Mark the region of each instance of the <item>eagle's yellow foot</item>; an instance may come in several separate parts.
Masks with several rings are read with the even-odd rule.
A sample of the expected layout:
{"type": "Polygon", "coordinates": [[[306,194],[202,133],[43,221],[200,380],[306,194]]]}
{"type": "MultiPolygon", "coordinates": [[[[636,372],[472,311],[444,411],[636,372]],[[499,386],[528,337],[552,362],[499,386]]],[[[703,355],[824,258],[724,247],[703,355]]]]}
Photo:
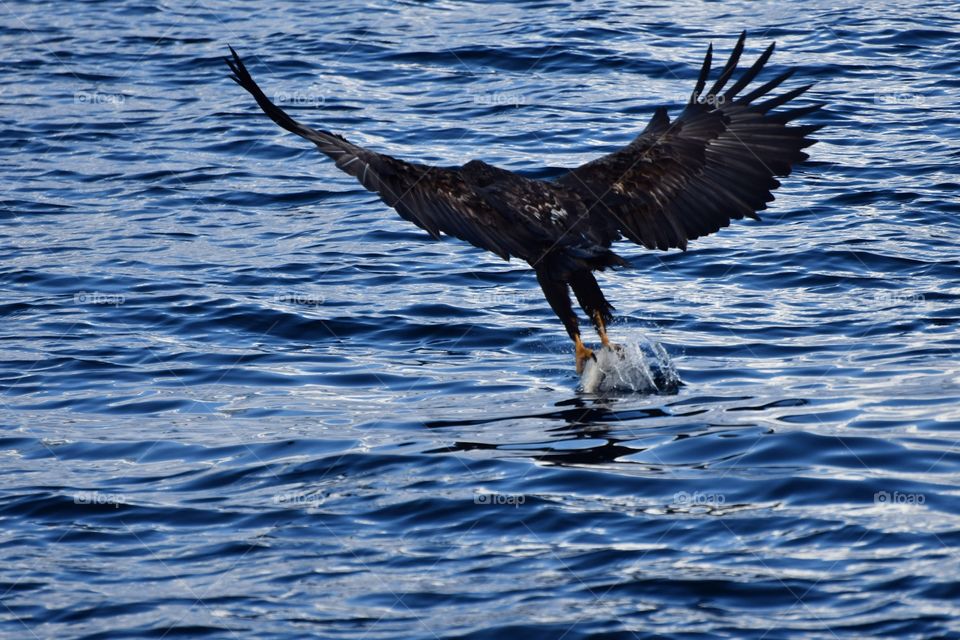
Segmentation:
{"type": "Polygon", "coordinates": [[[578,335],[575,339],[576,371],[578,375],[582,374],[587,360],[589,358],[595,358],[593,351],[585,346],[578,335]]]}

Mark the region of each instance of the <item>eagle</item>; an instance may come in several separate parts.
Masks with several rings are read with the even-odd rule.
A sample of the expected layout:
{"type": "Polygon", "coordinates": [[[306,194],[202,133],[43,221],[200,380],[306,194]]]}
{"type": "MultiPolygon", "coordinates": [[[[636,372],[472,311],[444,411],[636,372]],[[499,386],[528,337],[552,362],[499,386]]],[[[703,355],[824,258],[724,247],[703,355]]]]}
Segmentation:
{"type": "Polygon", "coordinates": [[[355,144],[338,134],[301,124],[273,103],[253,79],[237,52],[229,46],[231,78],[253,96],[262,111],[279,126],[312,142],[342,170],[431,237],[452,236],[506,259],[516,258],[529,263],[549,305],[561,321],[574,345],[576,371],[581,373],[594,352],[583,343],[570,290],[593,325],[604,348],[615,348],[606,331],[614,309],[599,287],[593,272],[630,265],[610,247],[622,239],[656,250],[686,249],[689,241],[705,236],[744,218],[759,219],[757,212],[766,209],[780,183],[777,178],[790,175],[793,166],[809,158],[803,150],[817,141],[809,137],[823,125],[790,125],[824,106],[823,102],[783,108],[810,89],[811,83],[773,96],[769,95],[794,74],[790,68],[759,86],[751,86],[774,52],[773,42],[745,72],[736,73],[747,35],[742,32],[727,61],[709,87],[714,46],[710,43],[693,90],[677,119],[671,120],[665,107],[656,108],[647,126],[627,145],[548,180],[535,179],[474,159],[458,167],[440,167],[406,161],[355,144]]]}

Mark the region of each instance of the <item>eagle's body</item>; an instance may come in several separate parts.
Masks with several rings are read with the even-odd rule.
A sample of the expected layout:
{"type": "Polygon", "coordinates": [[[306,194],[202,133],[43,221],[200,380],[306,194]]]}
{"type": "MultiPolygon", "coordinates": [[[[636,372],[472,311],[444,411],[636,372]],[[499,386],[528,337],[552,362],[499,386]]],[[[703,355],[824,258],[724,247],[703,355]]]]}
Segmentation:
{"type": "Polygon", "coordinates": [[[791,70],[741,96],[772,54],[773,44],[727,91],[721,92],[734,73],[744,45],[744,33],[709,93],[704,91],[711,67],[712,45],[708,51],[689,104],[672,123],[664,108],[657,109],[647,127],[627,146],[548,181],[531,179],[475,159],[458,168],[442,168],[407,162],[354,145],[341,136],[301,125],[271,102],[255,82],[231,47],[233,79],[253,95],[264,112],[280,126],[313,142],[345,172],[353,176],[406,219],[427,231],[433,238],[449,234],[507,259],[517,257],[532,265],[547,300],[575,342],[578,372],[592,352],[583,345],[569,294],[570,289],[599,332],[603,345],[609,345],[605,329],[613,308],[602,293],[592,272],[629,264],[610,249],[613,243],[623,238],[652,249],[686,248],[688,241],[726,227],[732,219],[753,218],[774,198],[771,192],[779,186],[776,176],[788,176],[793,165],[807,158],[802,150],[815,142],[809,137],[819,126],[787,126],[792,120],[821,108],[819,104],[777,112],[771,111],[807,91],[808,85],[756,103],[790,76],[791,70]]]}

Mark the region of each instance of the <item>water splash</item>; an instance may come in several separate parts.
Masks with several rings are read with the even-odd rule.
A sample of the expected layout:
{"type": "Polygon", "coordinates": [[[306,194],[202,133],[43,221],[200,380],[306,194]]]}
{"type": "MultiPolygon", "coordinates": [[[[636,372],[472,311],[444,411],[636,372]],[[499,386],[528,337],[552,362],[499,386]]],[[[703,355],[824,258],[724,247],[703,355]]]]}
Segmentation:
{"type": "Polygon", "coordinates": [[[672,361],[663,346],[656,342],[644,338],[643,341],[617,345],[613,348],[601,348],[594,352],[595,358],[588,361],[581,376],[581,387],[583,392],[599,394],[615,392],[629,392],[646,394],[661,393],[675,393],[682,383],[672,361]]]}

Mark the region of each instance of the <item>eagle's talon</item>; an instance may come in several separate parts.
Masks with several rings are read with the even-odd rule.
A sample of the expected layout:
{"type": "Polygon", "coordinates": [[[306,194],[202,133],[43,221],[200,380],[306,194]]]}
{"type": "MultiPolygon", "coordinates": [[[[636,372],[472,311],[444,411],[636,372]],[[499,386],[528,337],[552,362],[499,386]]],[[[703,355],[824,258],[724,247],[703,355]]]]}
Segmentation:
{"type": "Polygon", "coordinates": [[[596,357],[592,352],[586,356],[581,357],[577,356],[576,367],[576,372],[578,375],[582,375],[585,369],[586,362],[588,358],[593,359],[596,363],[596,357]]]}
{"type": "Polygon", "coordinates": [[[583,345],[582,341],[577,337],[575,341],[576,371],[578,375],[582,374],[584,370],[586,361],[589,358],[593,359],[596,363],[596,356],[592,350],[583,345]]]}

